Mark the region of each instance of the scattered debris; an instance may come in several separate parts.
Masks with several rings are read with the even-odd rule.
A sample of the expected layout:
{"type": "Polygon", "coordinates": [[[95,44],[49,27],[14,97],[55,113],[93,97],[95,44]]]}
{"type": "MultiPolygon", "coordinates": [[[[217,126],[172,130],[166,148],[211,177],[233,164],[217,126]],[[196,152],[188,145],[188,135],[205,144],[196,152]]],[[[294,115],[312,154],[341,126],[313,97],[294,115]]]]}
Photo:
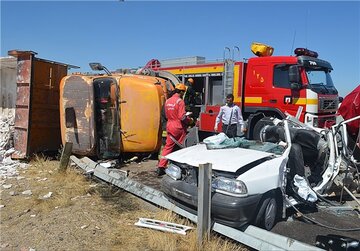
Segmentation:
{"type": "Polygon", "coordinates": [[[45,195],[39,198],[40,199],[44,199],[42,200],[49,199],[51,197],[52,193],[53,192],[50,192],[45,195]]]}
{"type": "Polygon", "coordinates": [[[14,114],[10,112],[10,113],[6,115],[4,114],[0,114],[0,178],[8,178],[18,176],[19,173],[18,168],[23,168],[21,169],[27,168],[28,164],[22,163],[16,160],[16,161],[11,159],[11,155],[17,151],[14,148],[13,140],[14,130],[14,118],[15,118],[14,114]]]}
{"type": "Polygon", "coordinates": [[[84,229],[88,227],[88,225],[84,225],[79,228],[84,229]]]}
{"type": "Polygon", "coordinates": [[[133,162],[137,160],[138,160],[138,156],[135,156],[125,161],[124,162],[124,163],[128,163],[133,162]]]}
{"type": "Polygon", "coordinates": [[[15,196],[19,194],[15,191],[10,191],[9,194],[11,196],[15,196]]]}
{"type": "Polygon", "coordinates": [[[104,163],[100,163],[101,166],[106,168],[110,168],[111,167],[111,163],[110,162],[106,162],[104,163]]]}
{"type": "Polygon", "coordinates": [[[79,198],[80,198],[80,196],[76,196],[72,198],[69,200],[73,201],[79,198]]]}
{"type": "Polygon", "coordinates": [[[11,148],[12,149],[7,150],[4,155],[4,156],[8,157],[6,156],[9,156],[15,152],[15,149],[11,148]]]}
{"type": "Polygon", "coordinates": [[[8,243],[3,243],[5,244],[0,244],[0,248],[2,249],[10,246],[9,245],[8,243]]]}
{"type": "Polygon", "coordinates": [[[184,235],[186,235],[186,231],[194,228],[188,226],[162,221],[145,218],[139,218],[139,221],[135,223],[136,226],[145,227],[167,232],[176,233],[184,235]]]}
{"type": "Polygon", "coordinates": [[[30,190],[26,190],[21,193],[24,195],[32,195],[32,191],[30,190]]]}
{"type": "Polygon", "coordinates": [[[12,187],[12,184],[7,184],[9,185],[4,184],[3,187],[3,188],[8,189],[12,187]]]}

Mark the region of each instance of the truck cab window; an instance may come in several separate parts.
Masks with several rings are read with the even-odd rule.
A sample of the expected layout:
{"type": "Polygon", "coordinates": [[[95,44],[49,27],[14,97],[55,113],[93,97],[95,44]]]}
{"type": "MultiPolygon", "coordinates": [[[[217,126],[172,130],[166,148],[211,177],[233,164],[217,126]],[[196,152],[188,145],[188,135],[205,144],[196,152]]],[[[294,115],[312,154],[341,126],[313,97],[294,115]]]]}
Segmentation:
{"type": "Polygon", "coordinates": [[[277,66],[275,66],[274,70],[273,81],[273,85],[276,87],[281,88],[285,88],[290,89],[289,72],[289,66],[279,65],[277,66]]]}

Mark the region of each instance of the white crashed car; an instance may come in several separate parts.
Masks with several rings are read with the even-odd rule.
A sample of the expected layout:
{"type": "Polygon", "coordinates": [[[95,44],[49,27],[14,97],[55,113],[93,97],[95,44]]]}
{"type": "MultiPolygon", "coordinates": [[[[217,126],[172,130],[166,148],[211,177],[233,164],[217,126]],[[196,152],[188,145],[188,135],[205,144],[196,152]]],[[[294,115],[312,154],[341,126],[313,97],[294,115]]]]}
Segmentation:
{"type": "MultiPolygon", "coordinates": [[[[284,132],[281,143],[273,143],[247,140],[242,138],[239,145],[234,148],[215,149],[209,144],[200,144],[179,150],[168,155],[169,164],[166,173],[162,180],[162,191],[179,206],[194,213],[196,212],[198,197],[197,193],[198,179],[198,165],[208,163],[212,163],[212,183],[211,214],[213,219],[218,222],[238,229],[247,224],[253,224],[269,230],[276,224],[287,204],[286,200],[295,204],[300,201],[288,196],[289,186],[293,179],[289,180],[289,174],[292,167],[287,165],[292,144],[293,132],[299,129],[292,125],[289,130],[288,120],[282,120],[281,124],[284,132]]],[[[309,199],[316,200],[315,190],[318,194],[325,194],[338,175],[343,166],[347,166],[339,151],[335,151],[335,147],[339,147],[334,136],[335,130],[326,130],[325,134],[306,128],[302,128],[300,123],[300,129],[317,137],[326,139],[326,160],[319,174],[320,178],[310,187],[305,179],[300,180],[300,184],[297,188],[304,201],[309,199]]]]}

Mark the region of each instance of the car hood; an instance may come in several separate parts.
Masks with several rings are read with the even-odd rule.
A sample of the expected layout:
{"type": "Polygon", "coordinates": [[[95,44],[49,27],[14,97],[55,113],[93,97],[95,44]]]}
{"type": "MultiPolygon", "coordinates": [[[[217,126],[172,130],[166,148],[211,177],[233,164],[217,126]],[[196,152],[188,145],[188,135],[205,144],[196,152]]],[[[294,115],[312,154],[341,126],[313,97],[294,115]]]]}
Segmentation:
{"type": "Polygon", "coordinates": [[[264,152],[248,149],[238,148],[214,149],[208,150],[205,144],[199,144],[194,146],[193,146],[176,151],[166,156],[167,159],[171,160],[176,162],[183,163],[193,166],[199,166],[199,164],[212,163],[212,169],[221,171],[232,172],[236,172],[240,168],[246,165],[263,158],[274,155],[275,154],[264,152]]]}

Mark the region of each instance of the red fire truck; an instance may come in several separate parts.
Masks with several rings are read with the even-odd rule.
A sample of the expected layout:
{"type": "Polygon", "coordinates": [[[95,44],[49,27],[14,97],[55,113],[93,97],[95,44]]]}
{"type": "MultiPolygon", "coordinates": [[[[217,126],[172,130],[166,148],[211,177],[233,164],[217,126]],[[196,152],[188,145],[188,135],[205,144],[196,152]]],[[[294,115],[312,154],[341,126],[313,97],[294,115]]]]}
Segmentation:
{"type": "Polygon", "coordinates": [[[192,57],[193,63],[188,63],[183,59],[163,61],[150,65],[155,70],[159,69],[170,72],[184,81],[188,78],[194,78],[194,89],[199,95],[196,107],[199,111],[199,130],[205,132],[213,132],[214,123],[220,107],[225,102],[225,96],[230,93],[234,94],[236,104],[242,108],[244,118],[248,120],[248,135],[251,139],[256,133],[254,129],[264,122],[264,117],[271,117],[284,118],[288,114],[295,116],[301,106],[300,121],[315,127],[324,127],[333,123],[339,102],[338,93],[333,83],[330,73],[333,69],[329,62],[319,59],[317,53],[303,48],[294,49],[295,56],[272,56],[273,48],[263,44],[253,43],[251,48],[256,57],[241,61],[236,61],[233,56],[228,58],[224,57],[222,61],[209,63],[202,57],[192,57]]]}

